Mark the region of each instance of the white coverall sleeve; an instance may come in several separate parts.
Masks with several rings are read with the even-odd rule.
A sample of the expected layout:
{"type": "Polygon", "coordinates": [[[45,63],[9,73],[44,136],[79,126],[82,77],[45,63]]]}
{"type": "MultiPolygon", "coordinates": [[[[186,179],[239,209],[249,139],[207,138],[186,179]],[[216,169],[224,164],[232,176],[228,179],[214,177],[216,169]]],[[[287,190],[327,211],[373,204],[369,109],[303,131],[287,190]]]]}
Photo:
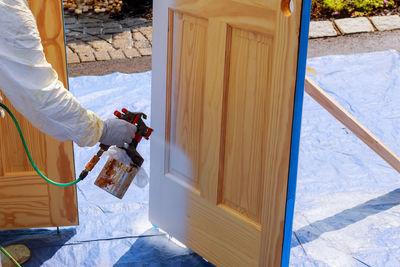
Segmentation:
{"type": "Polygon", "coordinates": [[[26,117],[32,124],[43,132],[61,141],[72,140],[80,146],[93,146],[99,141],[103,130],[103,121],[91,111],[84,109],[70,92],[66,90],[59,80],[56,72],[46,60],[40,38],[35,19],[27,4],[26,0],[0,0],[0,87],[2,91],[18,111],[26,117]]]}

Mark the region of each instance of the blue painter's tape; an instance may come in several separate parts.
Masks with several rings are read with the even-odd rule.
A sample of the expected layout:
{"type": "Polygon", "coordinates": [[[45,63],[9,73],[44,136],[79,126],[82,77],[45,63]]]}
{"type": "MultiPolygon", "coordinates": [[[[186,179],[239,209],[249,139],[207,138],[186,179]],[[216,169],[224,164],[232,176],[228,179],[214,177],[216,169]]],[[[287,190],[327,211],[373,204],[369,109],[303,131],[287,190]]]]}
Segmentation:
{"type": "Polygon", "coordinates": [[[286,209],[285,224],[283,244],[281,266],[285,267],[289,265],[291,242],[293,219],[295,202],[295,197],[297,177],[298,161],[300,139],[301,123],[303,103],[305,76],[307,56],[308,42],[311,7],[311,0],[303,0],[301,23],[299,46],[299,50],[297,72],[295,97],[292,133],[289,173],[287,195],[286,209]]]}

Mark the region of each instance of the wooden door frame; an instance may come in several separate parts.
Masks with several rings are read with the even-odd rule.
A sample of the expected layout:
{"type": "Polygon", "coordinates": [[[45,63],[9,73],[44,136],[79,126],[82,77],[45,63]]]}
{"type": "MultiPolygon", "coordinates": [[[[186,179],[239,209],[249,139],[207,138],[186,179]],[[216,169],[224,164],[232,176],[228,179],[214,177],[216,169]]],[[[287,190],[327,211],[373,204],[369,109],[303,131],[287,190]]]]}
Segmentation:
{"type": "Polygon", "coordinates": [[[281,266],[289,266],[293,220],[295,201],[296,185],[297,181],[298,161],[300,139],[303,102],[306,68],[306,67],[309,33],[309,29],[311,9],[311,0],[303,0],[302,7],[301,21],[298,54],[298,59],[296,83],[292,130],[289,172],[286,205],[285,223],[281,266]]]}

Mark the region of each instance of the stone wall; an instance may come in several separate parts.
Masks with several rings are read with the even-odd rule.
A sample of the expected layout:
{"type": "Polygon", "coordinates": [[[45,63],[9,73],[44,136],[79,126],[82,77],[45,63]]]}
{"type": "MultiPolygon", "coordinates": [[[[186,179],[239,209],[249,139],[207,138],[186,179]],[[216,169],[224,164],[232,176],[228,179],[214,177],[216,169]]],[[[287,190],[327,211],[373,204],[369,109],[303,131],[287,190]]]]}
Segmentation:
{"type": "Polygon", "coordinates": [[[68,10],[69,12],[73,12],[78,15],[91,11],[93,11],[96,13],[103,13],[108,12],[112,14],[121,12],[123,1],[124,0],[63,0],[63,3],[64,9],[68,10]]]}

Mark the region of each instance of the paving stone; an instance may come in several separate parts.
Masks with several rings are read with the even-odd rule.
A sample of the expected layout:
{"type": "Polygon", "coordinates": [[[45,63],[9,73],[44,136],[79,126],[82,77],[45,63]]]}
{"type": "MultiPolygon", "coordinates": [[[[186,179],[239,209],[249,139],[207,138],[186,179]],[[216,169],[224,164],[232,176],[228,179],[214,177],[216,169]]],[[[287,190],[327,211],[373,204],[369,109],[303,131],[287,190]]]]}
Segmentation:
{"type": "Polygon", "coordinates": [[[128,27],[129,28],[125,27],[122,27],[123,32],[127,32],[131,33],[132,32],[132,28],[128,27]]]}
{"type": "Polygon", "coordinates": [[[140,54],[144,56],[148,56],[152,55],[152,49],[150,48],[140,48],[138,49],[140,53],[140,54]]]}
{"type": "Polygon", "coordinates": [[[97,51],[104,51],[113,50],[112,44],[104,40],[93,40],[95,41],[90,41],[89,44],[91,47],[97,51]]]}
{"type": "Polygon", "coordinates": [[[66,17],[64,18],[64,22],[67,26],[67,24],[73,24],[77,22],[77,19],[74,17],[66,17]]]}
{"type": "Polygon", "coordinates": [[[131,31],[129,30],[124,29],[124,31],[120,33],[114,34],[113,37],[114,41],[116,39],[130,39],[132,38],[131,31]]]}
{"type": "Polygon", "coordinates": [[[107,41],[107,42],[112,43],[112,35],[111,34],[109,35],[101,35],[100,38],[107,41]]]}
{"type": "Polygon", "coordinates": [[[152,54],[152,21],[141,18],[128,18],[118,21],[109,18],[109,14],[96,14],[86,13],[81,16],[77,17],[71,12],[65,12],[64,16],[66,38],[67,42],[67,52],[68,64],[96,61],[118,60],[122,59],[140,57],[143,55],[147,56],[152,54]]]}
{"type": "Polygon", "coordinates": [[[127,48],[132,47],[132,43],[133,43],[132,39],[125,38],[125,39],[120,38],[118,39],[114,39],[113,42],[113,47],[117,49],[123,49],[127,48]]]}
{"type": "Polygon", "coordinates": [[[140,30],[141,33],[151,42],[152,42],[152,28],[151,26],[140,30]]]}
{"type": "Polygon", "coordinates": [[[105,22],[107,23],[103,23],[103,27],[106,29],[111,28],[122,28],[120,24],[115,22],[105,22]]]}
{"type": "Polygon", "coordinates": [[[67,63],[70,64],[74,64],[82,62],[79,59],[78,55],[74,53],[70,54],[67,53],[67,63]]]}
{"type": "Polygon", "coordinates": [[[94,55],[97,61],[102,61],[111,60],[111,58],[109,54],[107,53],[108,52],[103,50],[101,51],[94,52],[94,55]]]}
{"type": "Polygon", "coordinates": [[[151,26],[149,27],[143,28],[139,31],[142,33],[146,36],[146,38],[150,39],[149,37],[153,36],[152,35],[152,28],[151,26]]]}
{"type": "Polygon", "coordinates": [[[380,31],[386,31],[391,30],[400,29],[400,17],[397,15],[393,15],[391,16],[378,16],[370,17],[370,19],[376,28],[380,31]]]}
{"type": "Polygon", "coordinates": [[[101,33],[101,28],[97,27],[99,28],[86,28],[85,31],[86,34],[95,35],[100,35],[101,33]]]}
{"type": "Polygon", "coordinates": [[[110,34],[121,33],[123,31],[122,28],[104,28],[102,32],[105,34],[110,34]]]}
{"type": "Polygon", "coordinates": [[[109,55],[110,55],[111,59],[116,60],[121,59],[125,59],[125,56],[122,50],[118,49],[120,50],[112,50],[108,51],[109,55]]]}
{"type": "Polygon", "coordinates": [[[91,62],[95,61],[95,58],[92,52],[79,52],[77,53],[82,63],[83,62],[91,62]]]}
{"type": "Polygon", "coordinates": [[[110,19],[109,14],[103,13],[94,13],[92,10],[91,14],[88,15],[88,18],[92,18],[100,20],[103,22],[106,21],[112,21],[112,19],[110,19]]]}
{"type": "Polygon", "coordinates": [[[73,52],[70,47],[66,46],[66,53],[73,53],[73,52]]]}
{"type": "Polygon", "coordinates": [[[124,53],[127,58],[141,57],[139,56],[141,56],[139,52],[136,48],[127,48],[123,50],[124,53]]]}
{"type": "Polygon", "coordinates": [[[91,42],[92,41],[99,40],[97,36],[93,35],[86,35],[86,36],[81,38],[80,41],[87,43],[91,42]]]}
{"type": "MultiPolygon", "coordinates": [[[[11,245],[5,246],[5,250],[12,255],[13,255],[15,260],[20,263],[24,263],[30,259],[31,257],[31,253],[28,247],[22,244],[13,244],[15,245],[11,245]]],[[[1,253],[0,258],[0,265],[3,267],[7,267],[20,266],[20,264],[14,264],[5,254],[1,253]]]]}
{"type": "Polygon", "coordinates": [[[147,21],[142,24],[136,26],[132,26],[137,29],[138,29],[140,28],[152,26],[152,22],[151,20],[149,21],[149,20],[147,21]]]}
{"type": "Polygon", "coordinates": [[[69,64],[80,63],[80,60],[77,54],[75,53],[73,53],[73,51],[67,47],[67,63],[69,64]]]}
{"type": "Polygon", "coordinates": [[[371,23],[370,22],[367,18],[363,17],[358,17],[360,18],[350,18],[338,19],[334,21],[335,23],[343,34],[363,33],[364,32],[373,32],[374,30],[371,23]]]}
{"type": "Polygon", "coordinates": [[[338,35],[336,31],[333,26],[332,22],[330,21],[311,21],[310,24],[309,38],[329,37],[336,36],[338,35]]]}
{"type": "Polygon", "coordinates": [[[99,22],[95,23],[89,23],[83,24],[84,27],[89,28],[102,28],[103,26],[102,27],[103,23],[102,22],[99,22]]]}
{"type": "Polygon", "coordinates": [[[96,23],[100,23],[103,22],[99,19],[91,18],[80,18],[79,21],[81,24],[96,23]]]}
{"type": "Polygon", "coordinates": [[[134,40],[137,41],[147,41],[147,38],[142,33],[138,31],[134,31],[132,35],[134,40]]]}
{"type": "Polygon", "coordinates": [[[78,42],[76,43],[71,43],[68,45],[72,50],[73,52],[78,53],[90,53],[92,52],[92,48],[87,44],[83,42],[78,42]]]}
{"type": "Polygon", "coordinates": [[[77,42],[77,39],[76,38],[67,36],[66,38],[66,42],[69,43],[77,42]]]}
{"type": "Polygon", "coordinates": [[[81,29],[83,29],[83,25],[82,25],[78,23],[73,23],[75,24],[66,24],[65,27],[66,30],[81,29]]]}
{"type": "Polygon", "coordinates": [[[68,33],[68,37],[75,38],[81,38],[83,37],[83,33],[81,32],[76,31],[72,31],[68,33]]]}
{"type": "Polygon", "coordinates": [[[127,26],[127,27],[131,27],[135,25],[141,25],[146,22],[147,22],[147,20],[143,18],[126,18],[122,20],[121,19],[120,23],[127,26]]]}
{"type": "Polygon", "coordinates": [[[148,24],[150,25],[143,25],[140,27],[135,30],[141,31],[145,31],[149,29],[152,30],[152,24],[148,24]]]}
{"type": "Polygon", "coordinates": [[[137,49],[142,48],[151,48],[151,43],[147,40],[143,41],[135,41],[134,43],[134,47],[139,48],[137,49]]]}

